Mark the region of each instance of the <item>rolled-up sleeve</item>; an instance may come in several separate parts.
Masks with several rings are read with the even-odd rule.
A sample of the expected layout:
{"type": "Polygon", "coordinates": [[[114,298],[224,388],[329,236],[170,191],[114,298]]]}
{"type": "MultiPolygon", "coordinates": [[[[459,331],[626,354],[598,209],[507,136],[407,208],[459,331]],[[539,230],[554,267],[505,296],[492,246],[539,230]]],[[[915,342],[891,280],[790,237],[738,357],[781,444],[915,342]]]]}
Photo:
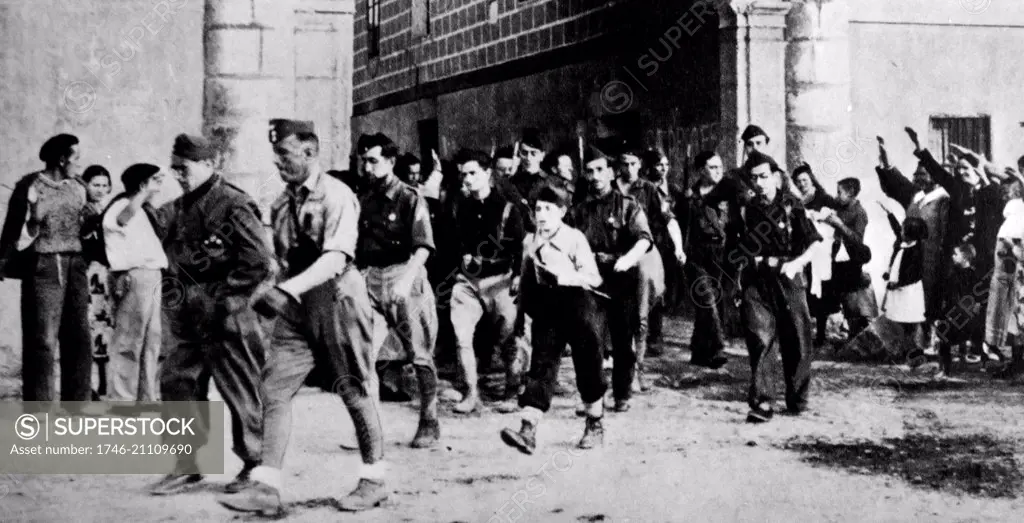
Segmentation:
{"type": "Polygon", "coordinates": [[[412,202],[411,245],[413,251],[419,248],[423,248],[433,252],[436,250],[434,240],[428,204],[423,196],[417,193],[412,202]]]}
{"type": "Polygon", "coordinates": [[[626,215],[627,227],[631,235],[634,239],[634,244],[642,240],[647,240],[653,244],[653,236],[649,224],[647,216],[639,206],[634,203],[632,205],[627,204],[625,213],[626,215]]]}
{"type": "Polygon", "coordinates": [[[322,250],[325,252],[332,251],[340,252],[348,256],[350,260],[354,259],[358,235],[358,222],[360,211],[360,205],[354,194],[345,187],[338,187],[334,190],[325,192],[324,207],[324,225],[322,250]]]}

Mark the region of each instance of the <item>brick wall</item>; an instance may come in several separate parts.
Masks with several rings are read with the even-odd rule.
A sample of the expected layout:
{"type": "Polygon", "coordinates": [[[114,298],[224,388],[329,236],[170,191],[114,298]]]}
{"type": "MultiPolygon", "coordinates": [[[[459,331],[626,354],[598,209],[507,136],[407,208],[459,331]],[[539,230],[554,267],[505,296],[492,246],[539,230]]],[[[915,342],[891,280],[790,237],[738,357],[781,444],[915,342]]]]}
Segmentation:
{"type": "Polygon", "coordinates": [[[429,0],[430,35],[422,37],[413,35],[413,4],[425,0],[383,0],[381,6],[381,36],[379,57],[369,58],[367,32],[367,0],[356,0],[354,103],[359,103],[411,88],[419,84],[443,79],[586,41],[607,33],[629,0],[611,0],[603,2],[594,0],[429,0]],[[493,8],[498,13],[493,24],[491,15],[493,8]]]}

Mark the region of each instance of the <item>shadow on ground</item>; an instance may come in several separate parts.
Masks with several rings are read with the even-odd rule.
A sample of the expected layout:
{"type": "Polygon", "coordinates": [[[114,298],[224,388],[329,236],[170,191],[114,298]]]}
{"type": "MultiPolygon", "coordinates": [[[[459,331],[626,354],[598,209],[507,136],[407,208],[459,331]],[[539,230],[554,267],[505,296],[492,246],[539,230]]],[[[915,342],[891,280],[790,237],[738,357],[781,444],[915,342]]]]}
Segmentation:
{"type": "Polygon", "coordinates": [[[835,443],[821,440],[809,441],[792,440],[781,447],[800,452],[805,462],[828,468],[839,467],[858,474],[890,475],[901,479],[919,488],[930,488],[958,494],[965,494],[994,498],[1014,498],[1024,490],[1024,478],[1014,457],[1015,442],[999,439],[987,434],[972,434],[944,437],[922,434],[911,434],[901,438],[886,438],[881,443],[862,441],[847,443],[835,443]]]}

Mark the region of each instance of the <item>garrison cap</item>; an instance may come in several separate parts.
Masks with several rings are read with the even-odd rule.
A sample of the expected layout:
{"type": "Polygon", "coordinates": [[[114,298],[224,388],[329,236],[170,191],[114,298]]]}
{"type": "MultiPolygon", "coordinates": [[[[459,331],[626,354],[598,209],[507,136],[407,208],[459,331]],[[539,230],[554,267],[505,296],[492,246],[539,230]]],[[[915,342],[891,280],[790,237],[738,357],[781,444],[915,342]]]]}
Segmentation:
{"type": "Polygon", "coordinates": [[[758,136],[764,136],[767,142],[770,139],[766,132],[763,129],[756,125],[748,125],[743,132],[741,136],[741,141],[745,142],[758,136]]]}
{"type": "Polygon", "coordinates": [[[176,137],[172,152],[173,155],[192,161],[199,161],[216,158],[216,149],[210,141],[201,136],[188,135],[183,133],[176,137]]]}
{"type": "Polygon", "coordinates": [[[282,119],[271,119],[270,123],[269,140],[271,144],[276,144],[292,135],[303,134],[315,134],[315,127],[313,122],[309,121],[282,119]]]}
{"type": "Polygon", "coordinates": [[[598,160],[603,159],[610,160],[609,156],[601,150],[591,144],[585,148],[583,160],[585,164],[598,160]]]}

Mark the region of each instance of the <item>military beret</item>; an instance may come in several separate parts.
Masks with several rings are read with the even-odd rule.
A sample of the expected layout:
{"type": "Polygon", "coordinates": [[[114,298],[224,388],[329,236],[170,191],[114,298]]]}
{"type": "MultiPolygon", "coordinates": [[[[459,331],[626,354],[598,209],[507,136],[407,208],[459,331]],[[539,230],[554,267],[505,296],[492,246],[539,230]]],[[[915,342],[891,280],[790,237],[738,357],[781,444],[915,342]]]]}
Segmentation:
{"type": "Polygon", "coordinates": [[[312,121],[308,121],[281,119],[271,119],[270,124],[269,140],[271,144],[276,144],[292,135],[303,134],[315,134],[315,127],[312,121]]]}
{"type": "Polygon", "coordinates": [[[769,136],[767,134],[763,129],[756,125],[748,125],[743,132],[741,136],[741,140],[745,142],[758,136],[764,136],[766,139],[766,141],[769,140],[769,136]]]}
{"type": "Polygon", "coordinates": [[[62,156],[66,155],[71,147],[79,143],[79,139],[73,135],[67,134],[59,134],[48,139],[41,148],[39,153],[39,157],[41,161],[49,163],[59,161],[62,156]]]}
{"type": "Polygon", "coordinates": [[[175,156],[192,161],[199,161],[216,158],[216,149],[210,141],[203,137],[185,134],[181,134],[176,137],[172,153],[175,156]]]}
{"type": "Polygon", "coordinates": [[[150,164],[141,163],[132,165],[125,170],[121,176],[122,183],[128,192],[133,192],[147,180],[153,176],[160,172],[160,167],[150,164]]]}

